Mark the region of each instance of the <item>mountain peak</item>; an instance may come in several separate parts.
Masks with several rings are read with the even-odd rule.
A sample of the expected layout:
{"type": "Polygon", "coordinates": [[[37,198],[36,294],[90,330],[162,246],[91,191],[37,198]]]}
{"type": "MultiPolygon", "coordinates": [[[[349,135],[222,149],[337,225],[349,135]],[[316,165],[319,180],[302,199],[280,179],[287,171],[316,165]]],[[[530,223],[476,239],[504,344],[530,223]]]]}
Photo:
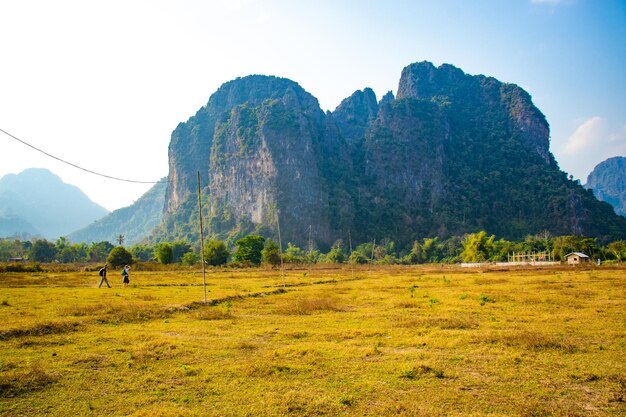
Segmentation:
{"type": "Polygon", "coordinates": [[[364,137],[364,132],[370,122],[377,117],[378,109],[378,105],[375,93],[370,87],[363,90],[358,90],[349,97],[342,101],[332,114],[341,133],[348,142],[357,142],[364,137]]]}
{"type": "Polygon", "coordinates": [[[239,77],[223,84],[209,99],[208,107],[217,110],[228,111],[234,107],[241,104],[246,103],[251,106],[256,106],[266,100],[275,99],[282,99],[290,90],[297,95],[317,103],[317,99],[309,94],[297,83],[286,78],[256,74],[243,77],[239,77]]]}
{"type": "Polygon", "coordinates": [[[585,188],[592,189],[594,194],[599,200],[604,201],[610,204],[614,207],[616,213],[626,217],[626,157],[620,156],[609,158],[598,164],[588,176],[585,188]]]}
{"type": "Polygon", "coordinates": [[[457,85],[462,82],[466,75],[463,71],[450,64],[443,64],[436,68],[431,62],[425,61],[409,64],[402,71],[397,94],[397,99],[411,98],[429,99],[448,91],[451,85],[457,85]]]}
{"type": "Polygon", "coordinates": [[[61,178],[46,168],[29,168],[17,174],[8,174],[0,178],[0,183],[9,184],[22,184],[38,182],[48,184],[64,184],[61,178]]]}
{"type": "Polygon", "coordinates": [[[525,147],[540,158],[545,164],[555,166],[554,158],[549,150],[549,126],[543,114],[533,105],[531,95],[515,84],[503,83],[494,78],[481,75],[469,75],[453,65],[446,64],[436,67],[430,62],[425,61],[409,65],[403,69],[398,89],[397,100],[410,99],[431,101],[447,107],[449,111],[467,119],[482,120],[485,111],[506,114],[509,120],[508,128],[510,135],[518,138],[525,147]]]}
{"type": "Polygon", "coordinates": [[[26,231],[32,234],[31,229],[37,229],[44,237],[54,239],[86,225],[108,213],[106,209],[93,202],[77,187],[63,182],[57,175],[46,169],[40,168],[30,168],[18,174],[8,174],[0,179],[0,212],[5,216],[10,216],[14,219],[22,219],[11,221],[15,230],[3,229],[2,234],[9,235],[26,231]],[[27,230],[20,230],[21,225],[30,225],[27,230]]]}

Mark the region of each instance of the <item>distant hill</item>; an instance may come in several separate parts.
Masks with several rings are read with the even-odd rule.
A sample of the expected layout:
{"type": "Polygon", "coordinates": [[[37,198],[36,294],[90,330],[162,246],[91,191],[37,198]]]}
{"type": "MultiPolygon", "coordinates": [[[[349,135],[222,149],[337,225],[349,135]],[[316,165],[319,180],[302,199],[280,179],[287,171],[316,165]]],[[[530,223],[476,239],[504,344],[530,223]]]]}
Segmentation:
{"type": "Polygon", "coordinates": [[[92,201],[77,187],[63,182],[60,178],[46,169],[32,168],[26,170],[19,174],[8,174],[0,179],[0,237],[26,233],[43,237],[53,240],[106,215],[108,211],[92,201]]]}
{"type": "Polygon", "coordinates": [[[282,78],[258,75],[242,77],[223,84],[197,113],[173,131],[169,148],[169,173],[163,222],[151,240],[198,239],[197,172],[204,187],[205,235],[232,241],[249,232],[275,238],[279,222],[283,241],[306,247],[309,237],[306,231],[312,225],[312,238],[321,250],[350,237],[353,243],[389,238],[405,248],[414,240],[429,236],[445,237],[484,230],[510,240],[546,231],[556,235],[585,235],[607,240],[626,238],[626,220],[561,171],[549,148],[549,124],[528,93],[516,85],[481,75],[469,75],[454,66],[417,62],[402,70],[396,98],[389,92],[379,100],[369,87],[353,93],[332,112],[323,112],[316,99],[295,82],[282,78]]]}
{"type": "Polygon", "coordinates": [[[42,233],[35,228],[29,223],[21,217],[11,214],[4,214],[0,213],[0,237],[11,237],[19,235],[42,236],[42,233]]]}
{"type": "Polygon", "coordinates": [[[626,157],[617,156],[606,160],[597,165],[589,175],[585,187],[592,190],[594,194],[599,200],[604,201],[610,204],[614,207],[616,213],[626,217],[626,157]]]}
{"type": "Polygon", "coordinates": [[[81,229],[72,233],[67,237],[74,242],[87,242],[87,243],[104,241],[115,242],[118,235],[125,235],[125,245],[132,245],[142,240],[161,222],[166,188],[167,184],[164,177],[161,181],[155,185],[132,205],[113,211],[108,215],[81,229]]]}

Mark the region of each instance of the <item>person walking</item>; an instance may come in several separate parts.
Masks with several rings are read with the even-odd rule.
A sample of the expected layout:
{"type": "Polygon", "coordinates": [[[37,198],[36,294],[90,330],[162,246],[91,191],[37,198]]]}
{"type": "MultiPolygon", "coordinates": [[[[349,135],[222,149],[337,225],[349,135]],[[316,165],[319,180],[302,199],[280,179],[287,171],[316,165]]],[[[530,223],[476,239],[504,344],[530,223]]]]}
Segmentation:
{"type": "Polygon", "coordinates": [[[129,280],[129,276],[130,266],[128,265],[126,265],[123,270],[122,272],[123,280],[123,286],[126,287],[127,287],[130,281],[129,280]]]}
{"type": "Polygon", "coordinates": [[[101,287],[103,283],[106,283],[107,287],[110,288],[112,288],[111,287],[107,279],[107,264],[105,263],[104,267],[99,270],[99,275],[101,278],[98,287],[99,288],[101,287]]]}

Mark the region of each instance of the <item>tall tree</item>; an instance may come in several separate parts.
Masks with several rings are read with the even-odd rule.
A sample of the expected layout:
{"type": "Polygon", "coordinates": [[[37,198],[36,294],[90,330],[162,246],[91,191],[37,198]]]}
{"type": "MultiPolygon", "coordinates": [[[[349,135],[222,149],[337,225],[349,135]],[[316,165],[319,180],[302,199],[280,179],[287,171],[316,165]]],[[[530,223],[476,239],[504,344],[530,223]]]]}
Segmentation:
{"type": "Polygon", "coordinates": [[[278,244],[271,239],[267,239],[265,242],[265,246],[262,252],[262,258],[264,262],[269,264],[275,266],[279,265],[281,261],[281,256],[280,249],[278,246],[278,244]]]}
{"type": "Polygon", "coordinates": [[[55,259],[57,252],[56,246],[51,242],[44,239],[35,241],[30,251],[29,256],[30,260],[38,262],[51,262],[55,259]]]}
{"type": "Polygon", "coordinates": [[[161,243],[156,246],[155,250],[154,255],[157,261],[162,264],[168,264],[172,263],[173,259],[173,251],[172,246],[168,243],[161,243]]]}
{"type": "Polygon", "coordinates": [[[107,259],[107,263],[114,267],[118,267],[132,264],[133,262],[132,254],[128,251],[122,246],[117,246],[112,249],[107,259]]]}
{"type": "Polygon", "coordinates": [[[254,265],[259,265],[262,260],[262,251],[264,247],[264,243],[265,239],[263,237],[256,235],[249,235],[236,241],[237,247],[233,255],[233,260],[236,262],[249,262],[254,265]]]}
{"type": "Polygon", "coordinates": [[[224,242],[220,240],[210,240],[204,249],[205,255],[205,262],[209,265],[214,266],[218,266],[226,264],[230,255],[230,253],[224,242]]]}
{"type": "Polygon", "coordinates": [[[89,259],[93,262],[101,262],[105,261],[108,255],[114,247],[110,242],[106,241],[102,241],[97,243],[93,241],[88,250],[89,259]]]}

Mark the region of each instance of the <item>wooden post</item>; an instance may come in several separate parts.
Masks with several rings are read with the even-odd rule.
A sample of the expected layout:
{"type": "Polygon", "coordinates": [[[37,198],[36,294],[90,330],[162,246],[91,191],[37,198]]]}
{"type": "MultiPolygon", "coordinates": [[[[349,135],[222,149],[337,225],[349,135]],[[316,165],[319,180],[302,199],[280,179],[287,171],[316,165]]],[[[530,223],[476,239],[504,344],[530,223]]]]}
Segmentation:
{"type": "Polygon", "coordinates": [[[284,265],[283,260],[282,247],[280,229],[279,218],[277,213],[277,224],[278,234],[279,246],[279,250],[281,265],[281,275],[283,282],[283,287],[287,287],[286,286],[284,271],[284,265]]]}
{"type": "Polygon", "coordinates": [[[312,225],[310,225],[309,228],[308,250],[308,273],[310,284],[312,284],[311,269],[311,263],[312,243],[312,225]]]}
{"type": "Polygon", "coordinates": [[[351,269],[352,279],[354,279],[354,265],[350,260],[352,253],[352,247],[351,236],[351,232],[349,229],[349,244],[350,250],[349,261],[351,265],[351,269]]]}
{"type": "Polygon", "coordinates": [[[204,302],[205,305],[207,302],[206,277],[206,273],[204,251],[204,243],[203,226],[202,213],[201,194],[200,177],[200,173],[201,172],[197,171],[198,195],[199,220],[200,222],[201,257],[203,277],[204,302]]]}
{"type": "Polygon", "coordinates": [[[373,245],[371,259],[372,263],[374,259],[375,244],[375,240],[374,238],[373,245]]]}

